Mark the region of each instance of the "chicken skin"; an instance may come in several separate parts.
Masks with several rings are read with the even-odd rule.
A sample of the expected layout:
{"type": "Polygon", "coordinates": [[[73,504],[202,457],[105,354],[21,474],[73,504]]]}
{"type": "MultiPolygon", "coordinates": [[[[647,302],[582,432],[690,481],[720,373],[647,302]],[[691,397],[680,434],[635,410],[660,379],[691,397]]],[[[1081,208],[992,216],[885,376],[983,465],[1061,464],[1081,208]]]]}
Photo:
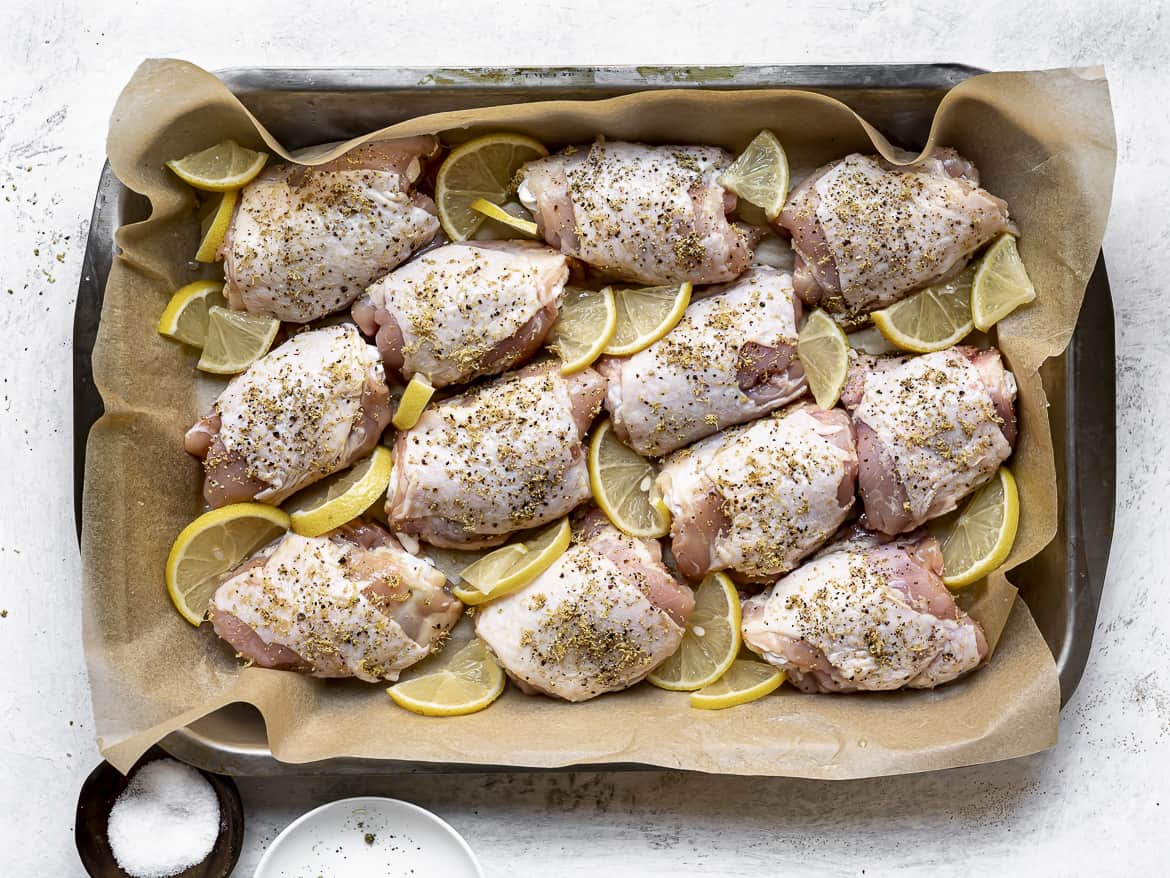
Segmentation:
{"type": "Polygon", "coordinates": [[[858,461],[848,415],[838,410],[823,410],[810,403],[712,436],[668,457],[656,483],[672,515],[672,553],[681,574],[695,580],[712,571],[730,570],[746,581],[761,581],[793,569],[802,559],[825,543],[842,524],[853,505],[858,461]]]}
{"type": "Polygon", "coordinates": [[[982,627],[959,609],[941,578],[943,563],[940,547],[934,538],[906,539],[882,545],[871,537],[836,544],[775,583],[769,590],[743,603],[743,644],[786,673],[789,681],[805,692],[886,691],[901,688],[931,688],[948,682],[977,667],[989,652],[982,627]]]}
{"type": "Polygon", "coordinates": [[[643,455],[660,456],[724,428],[758,418],[789,403],[807,391],[804,369],[795,357],[800,311],[789,274],[758,265],[734,282],[691,303],[679,324],[666,336],[639,353],[624,358],[604,357],[596,367],[608,380],[606,404],[616,433],[625,443],[643,455]]]}
{"type": "Polygon", "coordinates": [[[541,693],[576,702],[633,686],[678,649],[695,600],[690,589],[676,580],[662,562],[658,541],[634,539],[621,533],[594,510],[575,529],[575,542],[553,565],[525,588],[481,606],[475,616],[477,634],[485,641],[510,676],[527,694],[541,693]]]}
{"type": "Polygon", "coordinates": [[[478,376],[502,373],[534,355],[555,321],[569,271],[565,257],[543,245],[518,240],[453,243],[424,253],[373,284],[353,306],[354,319],[367,335],[375,335],[387,369],[407,380],[417,374],[426,377],[434,387],[466,382],[478,376]]]}
{"type": "Polygon", "coordinates": [[[380,356],[352,325],[340,325],[301,333],[258,360],[228,384],[207,415],[186,433],[186,450],[205,461],[204,497],[211,507],[253,499],[276,505],[299,490],[371,453],[391,417],[391,404],[380,356]]]}
{"type": "Polygon", "coordinates": [[[414,534],[434,545],[452,548],[472,548],[500,544],[512,532],[545,524],[565,515],[591,495],[582,439],[600,408],[605,382],[592,368],[565,378],[553,363],[543,361],[427,407],[415,427],[398,435],[386,509],[392,531],[414,534]]]}
{"type": "Polygon", "coordinates": [[[917,357],[877,359],[861,356],[853,366],[841,401],[851,410],[860,459],[859,482],[867,528],[889,535],[907,532],[956,508],[961,499],[990,479],[1011,453],[1016,436],[1015,396],[1017,387],[1012,373],[1005,370],[999,352],[963,346],[917,357]]]}
{"type": "Polygon", "coordinates": [[[979,187],[979,175],[974,165],[950,148],[936,148],[928,157],[908,166],[895,166],[877,156],[850,155],[817,170],[792,192],[776,222],[791,235],[795,252],[794,284],[797,293],[807,304],[854,316],[891,304],[915,290],[958,274],[974,252],[1004,231],[1014,231],[1005,202],[979,187]]]}
{"type": "Polygon", "coordinates": [[[437,151],[438,139],[429,136],[364,144],[326,164],[315,167],[281,164],[270,166],[244,188],[221,250],[225,274],[225,294],[233,308],[303,324],[349,306],[374,280],[389,272],[434,238],[439,228],[433,201],[412,189],[421,172],[421,159],[437,151]]]}
{"type": "Polygon", "coordinates": [[[393,536],[375,523],[346,526],[330,535],[310,539],[290,532],[269,544],[229,574],[210,600],[210,616],[215,632],[247,660],[261,667],[306,672],[319,677],[356,677],[367,682],[396,681],[400,671],[419,661],[441,645],[464,608],[449,591],[444,575],[425,560],[407,553],[393,536]]]}
{"type": "Polygon", "coordinates": [[[699,284],[730,282],[751,264],[753,233],[728,221],[737,199],[717,182],[719,174],[730,165],[734,157],[719,148],[699,146],[659,146],[599,140],[586,149],[569,148],[557,154],[528,163],[521,170],[517,197],[533,212],[544,240],[565,254],[574,257],[615,278],[646,284],[662,284],[690,281],[699,284]]]}

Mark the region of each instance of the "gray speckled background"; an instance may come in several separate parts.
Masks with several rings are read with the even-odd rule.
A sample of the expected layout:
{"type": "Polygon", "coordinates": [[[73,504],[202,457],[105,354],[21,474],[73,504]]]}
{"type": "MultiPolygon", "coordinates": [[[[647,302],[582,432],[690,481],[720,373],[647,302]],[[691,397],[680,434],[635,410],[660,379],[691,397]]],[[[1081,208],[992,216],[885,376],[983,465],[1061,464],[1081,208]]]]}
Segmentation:
{"type": "Polygon", "coordinates": [[[1060,745],[1050,753],[1009,763],[913,777],[837,783],[688,776],[664,772],[423,776],[382,779],[242,780],[249,823],[248,846],[236,874],[249,876],[267,841],[298,813],[332,798],[371,792],[402,797],[438,811],[467,837],[492,875],[704,875],[1165,874],[1162,842],[1170,801],[1170,589],[1164,561],[1166,518],[1170,309],[1165,290],[1170,251],[1170,162],[1170,78],[1165,71],[1170,34],[1165,3],[1134,0],[990,0],[979,4],[845,0],[703,2],[524,0],[501,3],[366,4],[348,16],[338,2],[156,3],[65,3],[58,0],[0,1],[0,508],[0,642],[7,646],[9,675],[0,691],[0,875],[82,875],[71,836],[76,790],[97,757],[80,643],[79,562],[72,521],[70,348],[72,309],[108,115],[118,91],[142,57],[175,55],[205,66],[694,64],[952,61],[999,69],[1106,63],[1118,125],[1119,171],[1105,248],[1117,311],[1119,504],[1114,547],[1092,655],[1081,687],[1062,715],[1060,745]]]}

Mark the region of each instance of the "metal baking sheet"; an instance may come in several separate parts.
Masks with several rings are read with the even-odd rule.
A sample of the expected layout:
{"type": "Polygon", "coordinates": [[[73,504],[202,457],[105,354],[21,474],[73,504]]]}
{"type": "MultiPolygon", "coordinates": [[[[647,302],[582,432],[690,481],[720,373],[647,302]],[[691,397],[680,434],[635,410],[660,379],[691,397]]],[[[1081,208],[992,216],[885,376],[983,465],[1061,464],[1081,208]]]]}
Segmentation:
{"type": "MultiPolygon", "coordinates": [[[[553,99],[600,99],[646,89],[713,87],[724,89],[788,87],[820,92],[845,102],[902,147],[913,148],[924,144],[935,109],[949,88],[983,71],[962,65],[822,66],[390,69],[229,69],[216,73],[255,116],[289,148],[353,137],[411,117],[444,110],[553,99]]],[[[1057,536],[1045,550],[1015,571],[1012,576],[1055,657],[1064,704],[1076,689],[1089,653],[1108,559],[1114,515],[1116,457],[1114,315],[1104,260],[1098,260],[1068,352],[1045,363],[1042,373],[1049,400],[1061,511],[1057,536]]],[[[107,163],[99,181],[76,306],[74,332],[75,516],[80,537],[86,439],[103,406],[93,383],[91,358],[107,278],[115,252],[114,233],[119,226],[147,218],[150,204],[117,181],[107,163]]],[[[461,765],[342,758],[292,766],[275,760],[268,749],[262,720],[256,709],[241,705],[227,708],[167,737],[161,745],[180,759],[210,770],[235,774],[381,773],[465,770],[461,765]]]]}

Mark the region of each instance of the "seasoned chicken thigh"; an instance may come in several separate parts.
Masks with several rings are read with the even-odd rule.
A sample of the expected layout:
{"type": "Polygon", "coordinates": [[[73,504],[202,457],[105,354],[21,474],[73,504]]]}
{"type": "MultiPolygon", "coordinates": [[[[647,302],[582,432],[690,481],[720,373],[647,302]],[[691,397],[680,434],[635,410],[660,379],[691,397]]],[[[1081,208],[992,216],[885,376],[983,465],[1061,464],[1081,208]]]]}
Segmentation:
{"type": "Polygon", "coordinates": [[[676,580],[662,563],[660,546],[656,541],[635,539],[622,534],[594,510],[575,530],[575,542],[552,566],[525,588],[480,607],[475,617],[477,634],[486,642],[510,676],[527,694],[541,693],[576,702],[633,686],[678,649],[695,600],[690,589],[676,580]]]}
{"type": "Polygon", "coordinates": [[[1006,203],[978,186],[979,177],[974,165],[951,149],[937,147],[927,158],[907,166],[894,166],[879,157],[851,154],[816,171],[792,192],[777,222],[791,234],[796,255],[794,282],[796,292],[806,303],[854,315],[891,304],[912,291],[957,274],[976,250],[1004,231],[1013,231],[1006,203]]]}
{"type": "Polygon", "coordinates": [[[475,377],[500,373],[533,356],[555,321],[569,271],[565,257],[544,245],[521,241],[485,241],[450,244],[424,253],[373,284],[353,306],[354,319],[367,335],[375,335],[387,369],[408,379],[418,373],[436,387],[468,381],[475,377]]]}
{"type": "Polygon", "coordinates": [[[736,198],[718,183],[719,173],[730,165],[734,157],[719,148],[699,146],[659,146],[599,140],[587,149],[571,148],[524,165],[520,173],[519,200],[533,212],[544,239],[565,254],[577,258],[613,277],[645,284],[662,284],[686,281],[702,284],[731,281],[751,263],[752,232],[731,223],[726,215],[735,208],[736,198]]]}
{"type": "Polygon", "coordinates": [[[1016,435],[1015,377],[1004,369],[999,351],[957,347],[917,357],[883,359],[862,356],[852,367],[842,402],[851,409],[860,459],[859,486],[865,509],[866,527],[890,535],[911,531],[926,521],[953,510],[963,498],[992,477],[1001,463],[1010,455],[1016,435]]]}
{"type": "Polygon", "coordinates": [[[397,680],[400,671],[418,662],[440,644],[462,613],[463,605],[449,592],[444,575],[425,560],[407,553],[389,532],[373,523],[347,526],[325,537],[307,538],[290,532],[267,546],[230,573],[210,602],[210,617],[216,633],[238,651],[241,657],[261,667],[307,672],[319,677],[355,677],[370,682],[397,680]]]}
{"type": "Polygon", "coordinates": [[[225,295],[233,307],[295,323],[305,323],[346,307],[374,281],[407,259],[414,251],[431,241],[440,227],[432,200],[412,188],[421,171],[420,159],[437,151],[438,139],[428,136],[363,144],[329,163],[315,167],[281,164],[268,167],[241,192],[240,200],[220,252],[224,259],[225,295]]]}
{"type": "Polygon", "coordinates": [[[392,530],[414,534],[435,545],[456,548],[490,546],[504,541],[509,533],[547,523],[566,514],[591,495],[582,439],[599,410],[605,381],[591,369],[563,378],[554,364],[547,362],[529,366],[426,408],[415,427],[398,435],[386,509],[392,530]]]}
{"type": "Polygon", "coordinates": [[[824,410],[810,404],[797,406],[785,412],[711,436],[668,457],[656,483],[672,515],[672,552],[680,573],[695,580],[712,571],[730,569],[746,580],[759,581],[793,569],[802,559],[825,543],[844,521],[853,504],[858,459],[848,416],[839,410],[824,410]]]}
{"type": "Polygon", "coordinates": [[[788,274],[759,265],[734,282],[691,303],[679,324],[665,337],[630,358],[603,357],[596,368],[608,378],[607,402],[616,434],[642,455],[659,456],[729,426],[761,417],[801,396],[807,387],[802,365],[794,357],[801,311],[788,274]]]}
{"type": "Polygon", "coordinates": [[[874,539],[846,541],[830,548],[781,579],[766,592],[743,603],[743,644],[773,665],[787,671],[788,680],[805,692],[885,691],[901,688],[931,688],[948,682],[975,668],[987,656],[988,647],[982,627],[959,609],[941,579],[943,567],[941,551],[935,539],[929,537],[879,545],[874,539]]]}
{"type": "Polygon", "coordinates": [[[347,324],[303,332],[271,351],[231,381],[212,407],[212,411],[186,433],[186,451],[205,460],[204,498],[213,507],[253,499],[276,505],[301,488],[345,467],[372,451],[391,418],[391,403],[378,350],[364,341],[355,326],[347,324]]]}

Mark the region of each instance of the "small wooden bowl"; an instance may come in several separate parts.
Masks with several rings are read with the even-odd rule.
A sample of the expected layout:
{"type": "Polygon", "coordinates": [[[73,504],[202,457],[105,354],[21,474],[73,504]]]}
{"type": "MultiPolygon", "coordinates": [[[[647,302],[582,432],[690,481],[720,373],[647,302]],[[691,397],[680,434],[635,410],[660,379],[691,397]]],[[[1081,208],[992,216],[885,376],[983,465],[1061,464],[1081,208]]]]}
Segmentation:
{"type": "MultiPolygon", "coordinates": [[[[78,800],[75,823],[75,841],[82,863],[92,878],[131,878],[117,864],[110,847],[107,832],[109,814],[115,801],[128,784],[131,776],[143,766],[158,759],[173,758],[159,747],[153,747],[139,760],[128,776],[124,776],[108,762],[103,762],[93,771],[82,785],[78,800]]],[[[230,777],[200,771],[214,789],[220,804],[220,829],[215,844],[205,860],[179,873],[175,878],[228,878],[238,861],[243,846],[244,822],[241,798],[237,787],[230,777]]]]}

